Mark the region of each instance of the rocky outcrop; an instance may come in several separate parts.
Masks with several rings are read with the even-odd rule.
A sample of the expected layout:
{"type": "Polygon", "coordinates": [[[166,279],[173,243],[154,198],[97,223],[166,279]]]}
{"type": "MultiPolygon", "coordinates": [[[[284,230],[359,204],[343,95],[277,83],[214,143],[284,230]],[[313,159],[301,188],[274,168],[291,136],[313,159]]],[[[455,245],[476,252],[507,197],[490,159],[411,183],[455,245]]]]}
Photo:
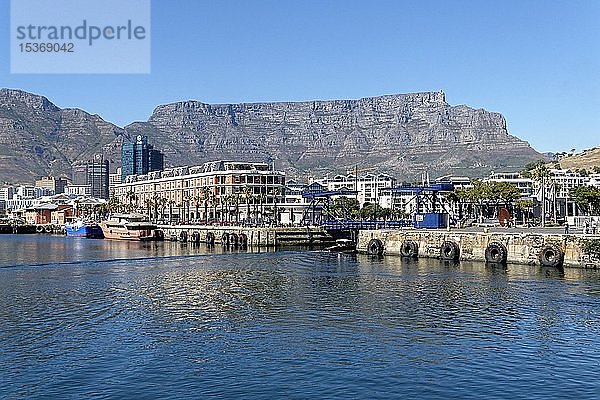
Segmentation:
{"type": "Polygon", "coordinates": [[[2,89],[0,93],[0,177],[5,181],[7,177],[31,180],[42,174],[69,173],[72,162],[101,153],[114,162],[113,168],[119,164],[119,149],[124,138],[139,134],[147,134],[155,147],[165,152],[167,165],[195,164],[216,159],[231,159],[271,161],[292,175],[321,174],[351,170],[358,164],[359,168],[371,167],[397,175],[400,179],[411,179],[426,170],[433,176],[451,173],[483,176],[492,170],[521,168],[525,163],[543,157],[526,143],[508,133],[505,120],[501,114],[463,106],[452,106],[447,103],[443,92],[432,92],[392,95],[350,100],[210,105],[193,100],[158,106],[148,121],[130,124],[123,129],[78,109],[60,109],[43,97],[16,90],[2,89]]]}
{"type": "Polygon", "coordinates": [[[129,125],[126,130],[140,131],[156,138],[165,151],[170,162],[176,164],[206,161],[217,158],[274,160],[276,165],[293,174],[310,173],[318,174],[353,169],[357,163],[362,167],[376,167],[405,178],[412,178],[427,170],[432,176],[450,173],[480,176],[499,169],[518,169],[531,160],[544,158],[525,142],[508,134],[505,119],[501,114],[462,106],[452,106],[446,103],[443,91],[383,96],[352,100],[211,105],[195,101],[180,102],[157,107],[148,122],[129,125]]]}
{"type": "Polygon", "coordinates": [[[120,162],[120,151],[123,135],[127,135],[125,130],[105,121],[97,115],[92,115],[78,109],[61,109],[50,102],[47,98],[18,90],[2,89],[0,93],[0,180],[12,182],[31,182],[43,175],[70,175],[73,161],[92,159],[95,154],[102,154],[116,164],[120,162]]]}

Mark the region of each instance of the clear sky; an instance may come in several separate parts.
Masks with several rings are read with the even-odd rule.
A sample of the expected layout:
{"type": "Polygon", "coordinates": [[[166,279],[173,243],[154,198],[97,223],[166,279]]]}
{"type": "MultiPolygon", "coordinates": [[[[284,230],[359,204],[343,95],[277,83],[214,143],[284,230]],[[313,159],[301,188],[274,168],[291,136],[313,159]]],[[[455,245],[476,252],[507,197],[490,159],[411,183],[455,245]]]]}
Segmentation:
{"type": "Polygon", "coordinates": [[[507,119],[510,133],[528,141],[539,151],[579,150],[600,145],[600,1],[505,0],[501,1],[464,0],[417,1],[286,0],[260,1],[153,0],[152,5],[152,73],[139,75],[28,75],[10,74],[9,51],[9,1],[0,0],[0,86],[21,89],[44,95],[60,107],[78,107],[122,126],[133,121],[146,119],[158,104],[190,99],[211,103],[227,103],[265,101],[293,101],[319,99],[350,99],[384,94],[444,90],[448,102],[501,112],[507,119]]]}

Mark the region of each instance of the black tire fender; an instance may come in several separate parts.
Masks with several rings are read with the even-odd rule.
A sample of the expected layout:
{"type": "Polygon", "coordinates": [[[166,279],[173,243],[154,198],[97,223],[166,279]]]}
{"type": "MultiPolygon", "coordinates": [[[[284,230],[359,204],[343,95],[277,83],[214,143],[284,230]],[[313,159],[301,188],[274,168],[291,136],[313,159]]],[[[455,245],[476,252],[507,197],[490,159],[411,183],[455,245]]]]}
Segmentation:
{"type": "Polygon", "coordinates": [[[237,234],[235,233],[231,233],[229,236],[229,244],[235,247],[237,247],[239,242],[239,239],[237,234]]]}
{"type": "Polygon", "coordinates": [[[383,244],[380,239],[371,239],[368,244],[367,247],[367,254],[371,255],[375,255],[379,256],[383,254],[384,248],[383,244]]]}
{"type": "Polygon", "coordinates": [[[506,246],[502,243],[494,241],[488,244],[485,250],[485,258],[486,262],[501,264],[505,264],[507,261],[507,256],[508,252],[506,246]]]}
{"type": "Polygon", "coordinates": [[[401,256],[405,257],[414,258],[418,258],[418,253],[419,247],[418,243],[412,240],[405,240],[402,244],[400,250],[400,252],[401,256]]]}
{"type": "Polygon", "coordinates": [[[207,232],[206,237],[206,243],[210,245],[214,245],[215,241],[215,236],[213,232],[207,232]]]}
{"type": "Polygon", "coordinates": [[[246,234],[242,233],[240,233],[239,238],[239,243],[240,247],[245,248],[248,246],[248,238],[246,234]]]}
{"type": "Polygon", "coordinates": [[[179,236],[179,240],[182,242],[186,242],[188,237],[187,231],[181,231],[179,236]]]}
{"type": "Polygon", "coordinates": [[[554,244],[546,244],[541,248],[539,255],[539,260],[542,266],[549,267],[559,267],[563,265],[564,259],[564,253],[562,249],[558,245],[554,244]]]}
{"type": "Polygon", "coordinates": [[[458,245],[453,241],[446,241],[441,244],[440,250],[440,258],[443,260],[458,260],[460,255],[460,250],[458,245]]]}

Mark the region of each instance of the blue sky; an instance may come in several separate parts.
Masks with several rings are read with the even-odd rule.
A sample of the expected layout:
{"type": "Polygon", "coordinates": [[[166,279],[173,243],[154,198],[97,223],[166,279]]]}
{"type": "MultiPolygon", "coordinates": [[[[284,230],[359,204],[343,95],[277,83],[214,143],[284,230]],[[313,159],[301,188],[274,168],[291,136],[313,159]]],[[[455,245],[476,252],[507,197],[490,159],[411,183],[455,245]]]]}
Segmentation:
{"type": "Polygon", "coordinates": [[[600,1],[462,1],[291,1],[248,1],[156,0],[152,2],[152,73],[137,75],[44,75],[10,74],[9,51],[9,1],[0,0],[0,86],[22,89],[44,95],[60,107],[78,107],[122,126],[133,121],[146,119],[158,104],[190,99],[213,103],[326,99],[350,99],[384,94],[444,90],[448,102],[501,112],[507,119],[510,132],[528,141],[539,151],[582,149],[600,145],[600,1]]]}

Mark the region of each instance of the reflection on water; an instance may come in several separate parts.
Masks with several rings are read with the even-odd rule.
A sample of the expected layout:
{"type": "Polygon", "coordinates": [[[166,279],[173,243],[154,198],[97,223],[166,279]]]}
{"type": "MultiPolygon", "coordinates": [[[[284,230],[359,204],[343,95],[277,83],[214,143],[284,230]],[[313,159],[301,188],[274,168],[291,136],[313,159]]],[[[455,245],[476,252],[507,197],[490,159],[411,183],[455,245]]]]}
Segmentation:
{"type": "Polygon", "coordinates": [[[459,398],[553,397],[594,398],[600,390],[596,372],[600,366],[600,275],[597,271],[567,269],[563,271],[511,265],[505,268],[476,263],[450,264],[434,260],[407,260],[331,254],[323,252],[231,253],[209,254],[203,246],[193,248],[176,243],[139,244],[48,237],[28,241],[18,238],[4,248],[16,248],[14,260],[3,253],[0,271],[0,392],[9,397],[57,397],[171,398],[215,396],[237,398],[307,397],[324,398],[406,397],[459,398]],[[53,262],[82,260],[67,264],[53,262]]]}
{"type": "Polygon", "coordinates": [[[0,235],[0,268],[9,266],[66,262],[77,262],[85,260],[111,260],[193,255],[246,252],[267,252],[272,250],[261,248],[251,248],[247,250],[243,250],[228,248],[218,245],[211,247],[204,244],[163,241],[159,242],[153,241],[144,242],[78,238],[44,235],[0,235]]]}

